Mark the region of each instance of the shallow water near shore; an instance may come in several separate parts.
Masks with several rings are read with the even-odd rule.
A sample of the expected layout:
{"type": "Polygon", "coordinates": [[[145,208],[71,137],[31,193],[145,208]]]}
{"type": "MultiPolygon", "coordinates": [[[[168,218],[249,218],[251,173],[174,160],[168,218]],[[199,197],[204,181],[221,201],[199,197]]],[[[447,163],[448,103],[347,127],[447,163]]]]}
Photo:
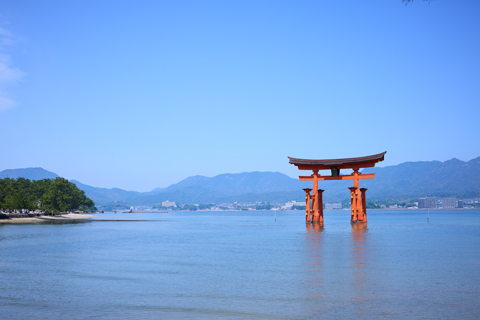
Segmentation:
{"type": "Polygon", "coordinates": [[[68,224],[0,225],[0,311],[4,319],[318,319],[344,318],[367,319],[476,319],[480,318],[480,210],[432,210],[427,224],[427,211],[377,211],[371,210],[367,228],[349,224],[349,211],[326,211],[324,228],[306,227],[302,211],[278,211],[276,224],[273,211],[231,212],[177,212],[161,213],[99,214],[90,221],[68,224]]]}

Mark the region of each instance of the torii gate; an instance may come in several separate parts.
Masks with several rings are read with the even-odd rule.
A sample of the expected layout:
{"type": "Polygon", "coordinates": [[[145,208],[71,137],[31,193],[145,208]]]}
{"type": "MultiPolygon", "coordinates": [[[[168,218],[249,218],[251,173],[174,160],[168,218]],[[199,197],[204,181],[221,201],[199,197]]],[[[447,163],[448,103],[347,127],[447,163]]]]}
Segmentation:
{"type": "Polygon", "coordinates": [[[354,180],[354,186],[349,188],[351,193],[351,222],[360,222],[367,223],[366,206],[366,188],[359,188],[359,179],[374,179],[375,173],[363,174],[358,171],[362,168],[374,167],[376,163],[384,160],[385,152],[376,155],[354,158],[315,160],[293,158],[289,157],[289,163],[297,166],[299,170],[313,170],[312,176],[299,176],[299,181],[313,181],[313,195],[309,194],[312,189],[307,188],[303,189],[306,193],[306,222],[323,224],[323,207],[322,194],[324,190],[318,188],[318,181],[329,180],[354,180]],[[353,169],[353,173],[349,175],[340,175],[340,169],[353,169]],[[318,174],[319,170],[331,170],[331,176],[322,176],[318,174]]]}

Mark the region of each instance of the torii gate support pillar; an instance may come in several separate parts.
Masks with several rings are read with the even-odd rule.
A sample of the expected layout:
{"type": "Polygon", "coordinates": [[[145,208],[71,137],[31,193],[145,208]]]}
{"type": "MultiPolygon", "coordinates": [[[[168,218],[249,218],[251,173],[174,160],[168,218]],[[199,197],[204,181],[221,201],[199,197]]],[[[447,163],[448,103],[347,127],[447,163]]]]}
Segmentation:
{"type": "Polygon", "coordinates": [[[363,219],[362,219],[364,223],[367,223],[367,219],[366,204],[366,191],[369,189],[365,188],[360,188],[361,194],[362,203],[363,211],[363,219]]]}
{"type": "Polygon", "coordinates": [[[323,225],[324,220],[323,213],[323,194],[324,190],[320,189],[318,189],[315,201],[315,208],[314,215],[312,223],[317,223],[323,225]]]}
{"type": "Polygon", "coordinates": [[[351,222],[357,222],[358,218],[358,206],[357,187],[349,187],[349,189],[351,192],[351,222]]]}
{"type": "Polygon", "coordinates": [[[311,214],[312,216],[312,212],[310,208],[311,204],[310,205],[312,196],[310,193],[310,191],[313,189],[306,188],[304,189],[303,189],[306,193],[305,198],[306,196],[306,223],[310,223],[312,219],[311,214]]]}

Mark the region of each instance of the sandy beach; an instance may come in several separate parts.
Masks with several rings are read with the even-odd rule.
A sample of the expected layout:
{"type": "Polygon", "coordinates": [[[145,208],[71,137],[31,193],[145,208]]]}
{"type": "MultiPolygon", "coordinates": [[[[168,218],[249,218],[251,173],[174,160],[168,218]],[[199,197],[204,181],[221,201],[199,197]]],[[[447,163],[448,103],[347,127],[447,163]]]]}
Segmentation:
{"type": "Polygon", "coordinates": [[[22,224],[41,223],[45,223],[55,221],[71,221],[69,222],[77,221],[81,221],[95,217],[94,215],[88,214],[65,214],[67,215],[45,216],[34,217],[22,218],[15,218],[0,220],[0,224],[22,224]]]}

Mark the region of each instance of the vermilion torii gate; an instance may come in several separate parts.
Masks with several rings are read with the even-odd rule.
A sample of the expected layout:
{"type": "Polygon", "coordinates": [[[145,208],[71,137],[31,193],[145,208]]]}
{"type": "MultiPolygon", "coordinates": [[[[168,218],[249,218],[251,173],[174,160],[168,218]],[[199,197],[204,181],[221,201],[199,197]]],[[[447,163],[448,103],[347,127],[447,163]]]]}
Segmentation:
{"type": "Polygon", "coordinates": [[[312,189],[307,188],[303,189],[306,193],[306,222],[323,224],[323,205],[322,194],[324,190],[318,188],[318,181],[331,180],[354,180],[354,186],[349,188],[351,193],[351,221],[367,223],[366,206],[366,188],[359,188],[359,179],[371,179],[375,177],[375,173],[363,174],[358,171],[362,168],[374,167],[376,163],[384,160],[385,152],[376,155],[354,158],[315,160],[293,158],[289,157],[289,163],[297,166],[299,170],[313,170],[312,176],[299,176],[299,181],[313,181],[313,195],[311,193],[312,189]],[[340,169],[352,169],[353,173],[349,175],[340,175],[340,169]],[[322,176],[317,173],[321,170],[331,170],[331,176],[322,176]]]}

